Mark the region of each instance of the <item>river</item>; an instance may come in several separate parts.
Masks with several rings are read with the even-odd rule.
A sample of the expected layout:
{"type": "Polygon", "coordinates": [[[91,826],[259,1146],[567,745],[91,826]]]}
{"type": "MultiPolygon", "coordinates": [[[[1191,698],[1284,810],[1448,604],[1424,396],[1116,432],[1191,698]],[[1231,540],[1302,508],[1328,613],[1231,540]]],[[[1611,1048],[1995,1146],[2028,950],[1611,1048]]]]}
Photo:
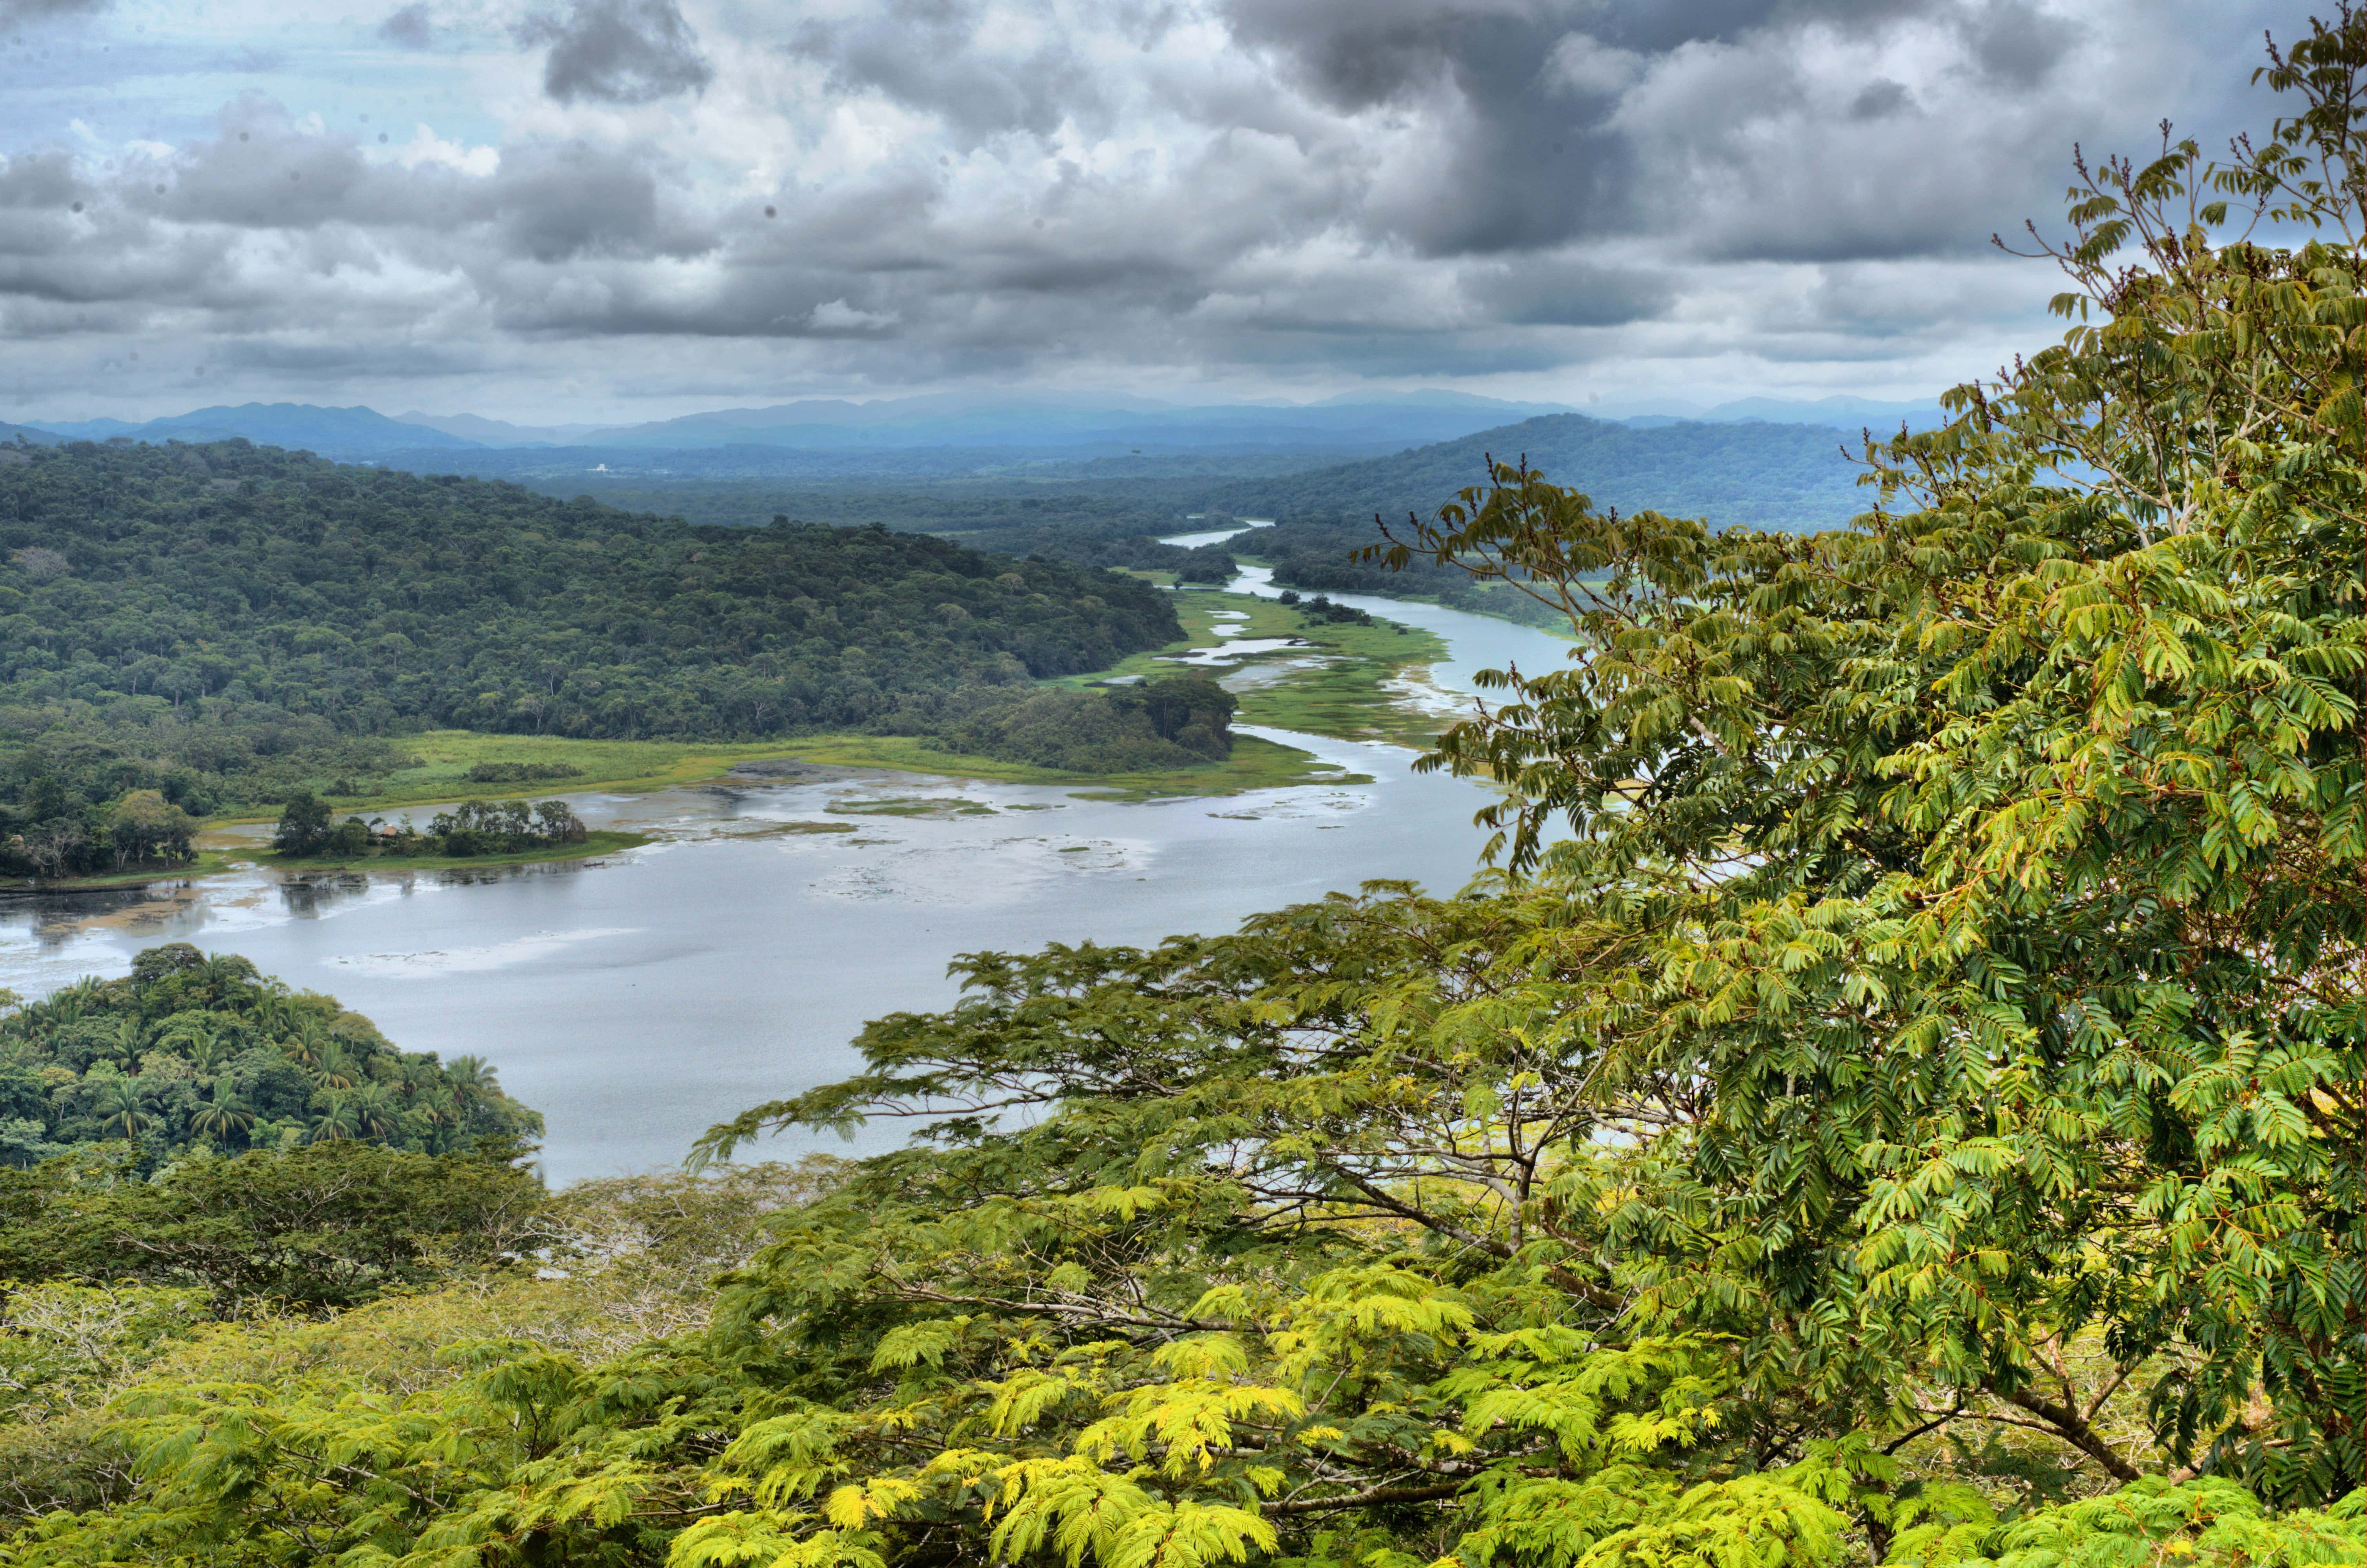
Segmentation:
{"type": "MultiPolygon", "coordinates": [[[[545,1113],[544,1172],[553,1183],[674,1164],[701,1131],[748,1106],[846,1075],[860,1064],[849,1042],[866,1020],[892,1011],[944,1007],[958,995],[946,965],[957,952],[1069,942],[1149,943],[1173,933],[1225,931],[1248,915],[1387,878],[1451,892],[1472,875],[1483,837],[1469,820],[1486,798],[1473,783],[1410,771],[1412,754],[1394,747],[1253,728],[1372,780],[1144,804],[1077,800],[1063,788],[943,780],[885,772],[781,783],[745,782],[638,795],[572,796],[586,823],[656,833],[651,846],[587,863],[297,881],[255,869],[130,892],[40,895],[0,905],[0,985],[36,997],[85,974],[123,974],[139,949],[173,939],[244,954],[263,971],[367,1014],[402,1048],[487,1057],[511,1094],[545,1113]],[[798,823],[855,827],[853,832],[786,831],[798,823]]],[[[1332,597],[1437,632],[1451,651],[1433,674],[1444,692],[1468,694],[1474,670],[1514,659],[1530,670],[1558,660],[1568,645],[1539,631],[1450,609],[1360,596],[1332,597]]],[[[761,1154],[844,1145],[816,1138],[759,1145],[761,1154]]],[[[857,1138],[856,1152],[900,1139],[902,1129],[875,1126],[857,1138]]],[[[1233,587],[1271,596],[1267,573],[1251,569],[1233,587]]]]}

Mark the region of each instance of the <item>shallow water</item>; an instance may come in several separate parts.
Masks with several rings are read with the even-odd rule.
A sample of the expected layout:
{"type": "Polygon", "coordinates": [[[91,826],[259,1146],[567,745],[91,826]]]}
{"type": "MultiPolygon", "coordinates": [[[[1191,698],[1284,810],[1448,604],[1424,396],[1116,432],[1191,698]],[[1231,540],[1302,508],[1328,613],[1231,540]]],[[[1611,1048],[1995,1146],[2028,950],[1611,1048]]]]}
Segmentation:
{"type": "Polygon", "coordinates": [[[1241,518],[1236,526],[1160,537],[1159,542],[1187,548],[1194,548],[1224,541],[1251,528],[1273,526],[1273,519],[1241,518]]]}
{"type": "MultiPolygon", "coordinates": [[[[945,968],[957,952],[1067,942],[1145,943],[1176,932],[1221,932],[1246,915],[1380,878],[1451,892],[1471,876],[1483,836],[1469,820],[1487,797],[1472,783],[1410,772],[1406,750],[1250,728],[1373,778],[1217,799],[1132,803],[1075,800],[1063,788],[932,780],[889,772],[811,781],[736,783],[641,796],[572,796],[587,824],[656,832],[662,842],[594,862],[431,874],[287,880],[257,869],[134,892],[47,895],[0,904],[0,985],[36,996],[85,974],[122,974],[137,949],[172,939],[242,953],[294,986],[333,993],[405,1048],[486,1056],[510,1092],[546,1114],[545,1171],[555,1181],[672,1164],[708,1126],[752,1104],[844,1076],[859,1064],[848,1042],[866,1020],[896,1010],[944,1007],[958,994],[945,968]],[[851,824],[855,833],[795,832],[793,824],[851,824]]],[[[1468,671],[1514,656],[1530,668],[1564,646],[1537,631],[1433,607],[1332,596],[1445,636],[1453,654],[1436,669],[1433,701],[1469,690],[1468,671]]],[[[856,1147],[886,1146],[903,1130],[875,1124],[856,1147]]],[[[764,1153],[840,1145],[832,1138],[761,1146],[764,1153]]],[[[1248,572],[1235,587],[1271,595],[1264,573],[1248,572]]]]}

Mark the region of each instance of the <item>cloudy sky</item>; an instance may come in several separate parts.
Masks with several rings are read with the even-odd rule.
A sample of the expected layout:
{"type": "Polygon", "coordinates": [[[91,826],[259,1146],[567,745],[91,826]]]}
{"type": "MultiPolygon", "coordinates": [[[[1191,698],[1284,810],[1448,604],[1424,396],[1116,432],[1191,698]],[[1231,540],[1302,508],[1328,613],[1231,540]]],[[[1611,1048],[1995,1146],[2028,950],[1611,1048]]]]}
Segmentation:
{"type": "Polygon", "coordinates": [[[1615,407],[1748,394],[1922,396],[2044,338],[2051,273],[1991,253],[1989,233],[2059,210],[2071,144],[2143,151],[2161,116],[2212,140],[2264,118],[2249,77],[2264,28],[2290,36],[2307,7],[2238,0],[0,0],[0,417],[147,416],[249,398],[474,412],[525,420],[638,418],[789,397],[1014,387],[1206,402],[1431,385],[1615,407]]]}

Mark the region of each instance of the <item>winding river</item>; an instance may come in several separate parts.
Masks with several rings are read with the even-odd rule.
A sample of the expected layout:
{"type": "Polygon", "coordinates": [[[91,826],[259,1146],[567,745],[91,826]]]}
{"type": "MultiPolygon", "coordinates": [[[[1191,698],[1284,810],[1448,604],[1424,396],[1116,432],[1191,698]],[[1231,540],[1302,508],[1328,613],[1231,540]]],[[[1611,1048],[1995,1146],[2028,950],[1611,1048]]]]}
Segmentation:
{"type": "MultiPolygon", "coordinates": [[[[1483,836],[1469,821],[1486,797],[1471,783],[1410,772],[1411,753],[1393,747],[1253,728],[1370,778],[1221,798],[1130,803],[1076,800],[1065,789],[861,773],[572,800],[587,823],[656,833],[659,843],[590,863],[295,881],[252,870],[130,892],[33,896],[0,906],[0,985],[34,997],[85,974],[122,974],[139,949],[173,939],[240,953],[296,986],[333,993],[405,1048],[487,1057],[510,1092],[546,1115],[545,1171],[553,1183],[674,1164],[705,1128],[749,1105],[844,1076],[860,1064],[848,1042],[868,1017],[949,1005],[958,993],[946,968],[956,953],[1062,942],[1150,943],[1172,933],[1224,931],[1248,915],[1387,878],[1452,891],[1471,876],[1483,836]]],[[[1532,670],[1561,659],[1567,645],[1543,632],[1450,609],[1351,595],[1333,597],[1440,634],[1452,652],[1432,673],[1443,694],[1469,694],[1473,671],[1513,660],[1532,670]]],[[[856,1139],[856,1151],[900,1140],[902,1129],[874,1125],[856,1139]]],[[[763,1145],[764,1154],[841,1145],[832,1139],[763,1145]]],[[[1270,596],[1266,572],[1251,569],[1232,587],[1270,596]]]]}

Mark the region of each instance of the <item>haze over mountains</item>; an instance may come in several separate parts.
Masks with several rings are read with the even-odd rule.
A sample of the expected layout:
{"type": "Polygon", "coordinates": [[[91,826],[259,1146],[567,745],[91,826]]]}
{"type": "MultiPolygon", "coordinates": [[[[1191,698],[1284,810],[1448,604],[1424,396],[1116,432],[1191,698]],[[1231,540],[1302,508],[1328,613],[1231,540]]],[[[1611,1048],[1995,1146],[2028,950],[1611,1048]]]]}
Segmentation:
{"type": "MultiPolygon", "coordinates": [[[[409,467],[428,454],[469,450],[609,449],[636,455],[768,447],[839,454],[826,468],[845,469],[852,451],[980,451],[1059,460],[1149,454],[1299,454],[1328,460],[1373,456],[1458,438],[1535,417],[1581,412],[1562,404],[1508,402],[1445,391],[1353,395],[1304,404],[1177,405],[1123,396],[1064,399],[947,394],[868,401],[808,400],[764,407],[723,409],[644,424],[523,426],[470,414],[385,415],[370,408],[281,403],[209,407],[139,424],[115,419],[28,421],[14,428],[70,438],[204,442],[238,437],[345,460],[402,459],[409,467]]],[[[1815,403],[1755,398],[1689,414],[1648,412],[1625,422],[1648,427],[1684,421],[1795,423],[1849,428],[1931,421],[1934,405],[1829,398],[1815,403]]]]}
{"type": "Polygon", "coordinates": [[[141,424],[108,419],[0,427],[0,438],[208,442],[233,438],[412,472],[506,480],[562,499],[587,493],[622,506],[739,525],[843,512],[824,493],[875,492],[891,528],[942,531],[985,525],[967,515],[984,495],[1066,493],[1090,500],[1136,533],[1157,534],[1166,520],[1209,508],[1245,516],[1365,519],[1429,511],[1485,477],[1487,459],[1526,460],[1551,478],[1627,512],[1647,507],[1727,525],[1801,529],[1840,526],[1863,507],[1851,451],[1860,430],[1934,424],[1938,406],[1831,397],[1814,403],[1750,398],[1682,416],[1661,410],[1607,419],[1564,407],[1433,391],[1295,404],[1176,405],[1119,396],[1095,400],[939,395],[870,401],[819,400],[719,410],[640,425],[527,426],[471,415],[388,416],[370,408],[279,403],[207,408],[141,424]]]}
{"type": "Polygon", "coordinates": [[[1629,513],[1648,508],[1726,525],[1802,531],[1840,527],[1868,506],[1868,494],[1856,483],[1863,469],[1852,459],[1854,433],[1807,424],[1665,422],[1639,426],[1567,414],[1543,416],[1391,456],[1214,487],[1206,502],[1240,516],[1373,517],[1428,514],[1464,488],[1482,483],[1489,461],[1526,463],[1550,479],[1585,492],[1597,507],[1629,513]]]}

